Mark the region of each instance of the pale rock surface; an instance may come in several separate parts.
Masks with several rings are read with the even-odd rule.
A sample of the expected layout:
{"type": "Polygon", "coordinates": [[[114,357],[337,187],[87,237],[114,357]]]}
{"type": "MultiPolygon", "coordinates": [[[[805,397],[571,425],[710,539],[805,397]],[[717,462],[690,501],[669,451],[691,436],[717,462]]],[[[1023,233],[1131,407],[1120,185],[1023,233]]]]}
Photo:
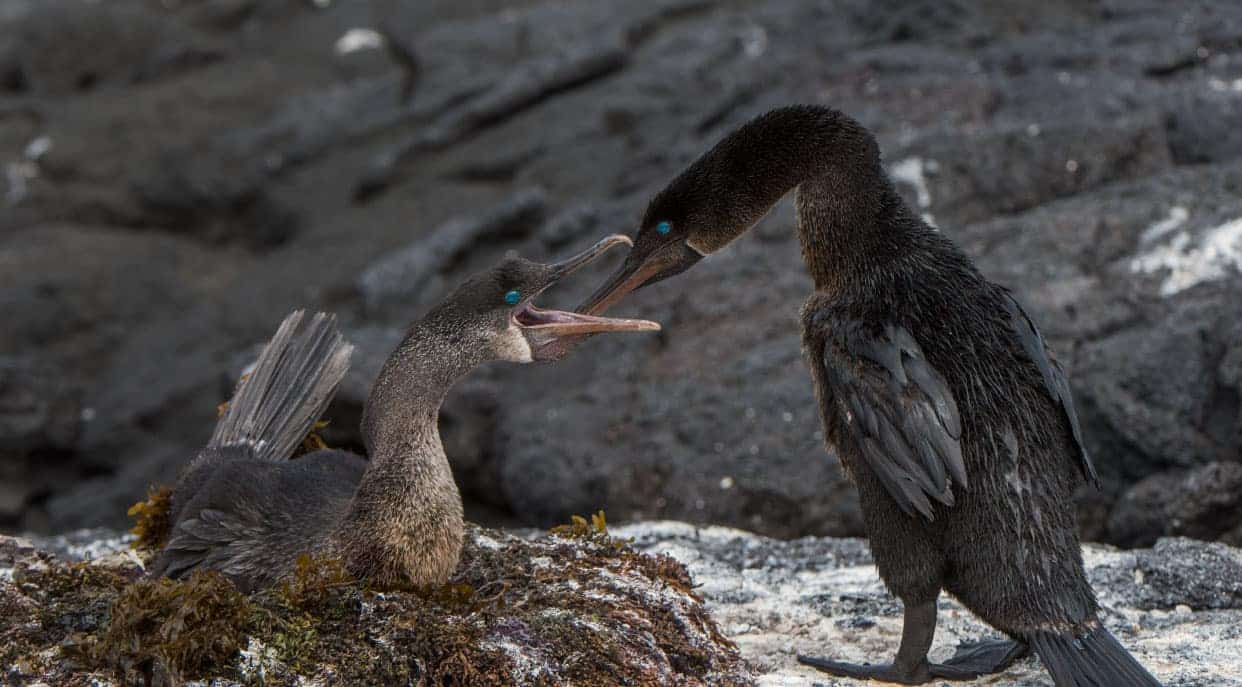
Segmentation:
{"type": "MultiPolygon", "coordinates": [[[[637,549],[669,554],[686,565],[717,622],[759,672],[762,687],[840,687],[877,684],[831,677],[795,662],[798,652],[857,662],[890,661],[901,639],[901,604],[886,591],[875,570],[865,540],[808,537],[784,542],[725,527],[700,527],[665,520],[615,528],[614,535],[632,538],[637,549]]],[[[1091,543],[1083,549],[1089,576],[1104,609],[1103,620],[1123,644],[1168,687],[1242,687],[1242,551],[1219,544],[1172,538],[1160,540],[1152,549],[1124,551],[1091,543]]],[[[947,595],[942,597],[932,661],[949,657],[958,643],[1000,636],[947,595]]],[[[1002,674],[963,684],[1041,687],[1054,684],[1036,658],[1026,658],[1002,674]]]]}

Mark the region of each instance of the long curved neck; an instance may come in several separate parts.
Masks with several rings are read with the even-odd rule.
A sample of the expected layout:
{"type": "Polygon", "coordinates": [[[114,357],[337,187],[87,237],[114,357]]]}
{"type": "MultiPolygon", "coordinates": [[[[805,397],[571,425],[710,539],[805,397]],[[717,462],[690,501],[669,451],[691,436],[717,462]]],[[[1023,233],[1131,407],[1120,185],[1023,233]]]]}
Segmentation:
{"type": "Polygon", "coordinates": [[[362,431],[370,461],[338,532],[346,544],[348,565],[355,573],[381,580],[435,578],[442,567],[455,565],[463,526],[461,499],[438,433],[438,413],[444,397],[455,382],[483,361],[482,355],[464,349],[460,327],[434,313],[412,327],[406,337],[386,361],[374,385],[363,414],[362,431]]]}
{"type": "Polygon", "coordinates": [[[698,163],[717,170],[700,173],[719,189],[711,195],[724,205],[721,226],[729,226],[724,243],[749,229],[792,189],[797,189],[798,236],[804,261],[818,290],[837,291],[863,279],[910,248],[909,233],[916,225],[882,169],[878,147],[872,135],[856,121],[837,111],[820,107],[799,106],[775,110],[752,121],[725,139],[698,163]]]}
{"type": "MultiPolygon", "coordinates": [[[[797,187],[796,201],[798,234],[803,260],[818,291],[840,292],[871,279],[911,249],[910,233],[914,227],[902,201],[881,169],[877,152],[871,161],[853,167],[836,156],[812,160],[814,165],[797,187]]],[[[868,134],[866,142],[875,145],[868,134]]]]}
{"type": "Polygon", "coordinates": [[[372,461],[397,458],[401,448],[407,445],[405,438],[412,437],[438,440],[437,421],[439,409],[452,386],[484,360],[483,354],[469,351],[459,325],[434,311],[409,329],[405,338],[388,357],[373,386],[363,413],[362,436],[372,461]]]}

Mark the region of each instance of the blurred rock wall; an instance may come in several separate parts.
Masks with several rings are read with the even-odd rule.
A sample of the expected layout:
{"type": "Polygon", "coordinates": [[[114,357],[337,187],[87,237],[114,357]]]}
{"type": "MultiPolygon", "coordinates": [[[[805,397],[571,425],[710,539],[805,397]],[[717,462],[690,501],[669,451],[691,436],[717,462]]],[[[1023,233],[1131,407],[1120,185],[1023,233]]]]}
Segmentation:
{"type": "MultiPolygon", "coordinates": [[[[0,16],[0,526],[44,531],[124,522],[124,510],[154,481],[167,481],[207,437],[234,374],[291,308],[335,310],[358,349],[354,368],[330,414],[329,442],[357,447],[357,420],[372,377],[405,326],[460,279],[511,249],[537,259],[573,250],[606,231],[632,231],[650,194],[732,127],[773,106],[804,101],[839,107],[872,128],[907,199],[975,258],[987,275],[1019,292],[1067,367],[1105,490],[1082,494],[1083,529],[1088,538],[1142,546],[1167,533],[1242,543],[1242,127],[1242,6],[1232,2],[1090,1],[717,1],[569,2],[293,0],[7,0],[0,16]]],[[[599,337],[555,367],[489,366],[461,385],[443,410],[444,438],[474,518],[493,524],[546,524],[603,507],[615,520],[663,517],[735,525],[778,536],[862,533],[854,491],[823,444],[795,318],[811,284],[802,272],[787,201],[743,240],[680,279],[637,293],[621,310],[665,323],[659,337],[599,337]]],[[[603,264],[543,300],[572,307],[613,264],[603,264]]]]}

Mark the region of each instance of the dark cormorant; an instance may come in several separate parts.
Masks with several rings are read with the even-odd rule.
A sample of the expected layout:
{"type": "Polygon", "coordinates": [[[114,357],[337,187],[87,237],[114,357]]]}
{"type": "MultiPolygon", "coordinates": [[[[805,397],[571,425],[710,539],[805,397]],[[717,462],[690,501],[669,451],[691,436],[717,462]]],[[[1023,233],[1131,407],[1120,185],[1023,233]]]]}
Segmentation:
{"type": "Polygon", "coordinates": [[[152,566],[152,573],[180,578],[199,568],[219,570],[244,590],[266,587],[291,572],[301,554],[339,557],[351,574],[383,587],[435,584],[446,581],[458,563],[464,528],[461,499],[439,438],[437,419],[442,400],[455,381],[486,360],[553,361],[568,353],[571,338],[595,332],[658,330],[659,324],[539,309],[531,301],[545,289],[629,238],[615,234],[567,261],[546,266],[509,255],[492,269],[474,276],[412,326],[381,369],[364,410],[362,430],[370,461],[345,451],[323,450],[287,460],[326,406],[347,368],[352,347],[343,341],[332,317],[319,313],[298,333],[302,312],[288,316],[237,391],[208,444],[184,471],[172,493],[170,538],[152,566]]]}
{"type": "Polygon", "coordinates": [[[879,574],[905,608],[903,637],[894,663],[861,666],[802,656],[798,660],[838,676],[920,684],[939,679],[967,679],[1002,670],[1033,646],[1058,685],[1142,686],[1159,684],[1099,622],[1097,601],[1085,575],[1076,530],[1073,493],[1082,480],[1097,482],[1096,471],[1084,449],[1068,383],[1031,319],[1006,289],[988,281],[953,243],[907,208],[882,169],[878,146],[866,128],[836,110],[799,105],[774,110],[742,126],[693,163],[651,201],[627,261],[581,309],[598,314],[628,292],[682,272],[744,233],[795,187],[801,253],[816,287],[802,310],[804,352],[812,372],[826,435],[855,483],[879,574]],[[944,589],[984,620],[1012,638],[965,647],[943,665],[927,662],[936,620],[936,600],[944,589]]]}

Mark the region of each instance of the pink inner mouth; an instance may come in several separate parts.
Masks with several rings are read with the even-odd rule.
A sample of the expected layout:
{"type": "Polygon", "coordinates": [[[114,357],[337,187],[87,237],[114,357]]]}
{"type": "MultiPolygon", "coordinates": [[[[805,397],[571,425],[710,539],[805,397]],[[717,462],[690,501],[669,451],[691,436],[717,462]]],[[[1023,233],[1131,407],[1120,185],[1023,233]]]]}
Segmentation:
{"type": "Polygon", "coordinates": [[[571,313],[555,310],[541,310],[528,303],[515,313],[514,317],[518,324],[527,327],[532,327],[551,324],[561,324],[572,323],[579,320],[571,313]]]}

